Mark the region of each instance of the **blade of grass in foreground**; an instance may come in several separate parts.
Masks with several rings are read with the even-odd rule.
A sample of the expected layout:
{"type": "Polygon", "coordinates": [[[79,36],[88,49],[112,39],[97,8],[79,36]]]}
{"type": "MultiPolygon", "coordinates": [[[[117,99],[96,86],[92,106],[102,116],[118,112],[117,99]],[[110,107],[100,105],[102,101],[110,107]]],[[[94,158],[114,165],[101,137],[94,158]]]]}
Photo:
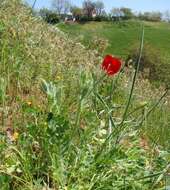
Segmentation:
{"type": "Polygon", "coordinates": [[[139,71],[139,68],[142,56],[143,49],[144,43],[144,26],[142,26],[142,31],[141,42],[140,46],[138,59],[136,64],[135,65],[136,69],[135,67],[135,72],[133,78],[132,84],[129,96],[126,106],[122,119],[120,126],[122,126],[124,122],[126,119],[126,118],[128,111],[131,101],[133,93],[136,80],[138,71],[139,71]]]}
{"type": "Polygon", "coordinates": [[[33,10],[36,4],[37,0],[34,0],[34,2],[32,6],[32,8],[33,10]]]}
{"type": "Polygon", "coordinates": [[[152,106],[150,110],[147,112],[145,117],[142,116],[141,122],[140,122],[138,126],[141,126],[146,118],[150,117],[149,116],[153,111],[159,104],[166,95],[168,94],[169,90],[170,89],[166,89],[166,90],[156,103],[152,106]]]}
{"type": "Polygon", "coordinates": [[[139,51],[139,55],[137,61],[135,65],[135,72],[133,77],[132,84],[130,91],[130,92],[127,103],[125,109],[125,111],[124,111],[121,123],[119,125],[119,129],[118,131],[116,145],[119,141],[119,135],[123,129],[124,123],[125,119],[126,121],[127,116],[131,101],[134,90],[135,84],[137,77],[137,76],[139,69],[142,56],[144,44],[144,38],[145,32],[143,24],[142,27],[142,31],[140,45],[139,51]]]}

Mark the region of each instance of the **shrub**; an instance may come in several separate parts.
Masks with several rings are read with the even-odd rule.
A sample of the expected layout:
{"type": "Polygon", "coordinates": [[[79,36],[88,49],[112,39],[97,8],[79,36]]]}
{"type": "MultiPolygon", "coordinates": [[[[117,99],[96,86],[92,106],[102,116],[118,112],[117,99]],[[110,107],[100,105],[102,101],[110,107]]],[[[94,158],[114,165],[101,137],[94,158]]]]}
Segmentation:
{"type": "Polygon", "coordinates": [[[48,23],[51,24],[57,24],[60,20],[58,15],[52,11],[47,9],[41,9],[39,13],[40,15],[43,19],[44,20],[48,23]]]}
{"type": "MultiPolygon", "coordinates": [[[[146,43],[144,47],[139,69],[143,74],[143,76],[151,80],[152,81],[157,81],[163,83],[167,86],[168,85],[168,81],[170,81],[170,77],[168,73],[170,73],[170,69],[169,64],[165,63],[168,61],[161,57],[160,52],[159,50],[146,43]]],[[[138,55],[138,49],[139,45],[134,45],[129,52],[129,55],[126,62],[127,64],[127,65],[132,63],[137,63],[138,55]],[[130,61],[128,60],[134,60],[132,61],[128,62],[130,61]]]]}
{"type": "Polygon", "coordinates": [[[123,14],[123,19],[126,20],[131,19],[135,16],[134,15],[131,9],[129,8],[122,7],[120,10],[123,14]]]}
{"type": "Polygon", "coordinates": [[[161,62],[157,62],[151,70],[150,75],[150,79],[152,80],[156,80],[161,83],[164,83],[167,88],[170,88],[170,82],[169,84],[170,78],[170,65],[167,63],[165,63],[169,60],[163,60],[163,57],[161,62]]]}
{"type": "Polygon", "coordinates": [[[102,20],[101,16],[97,16],[94,18],[94,22],[95,21],[101,22],[102,20]]]}
{"type": "Polygon", "coordinates": [[[73,15],[73,17],[77,20],[75,21],[79,21],[81,16],[82,16],[82,11],[83,13],[82,9],[76,6],[71,7],[71,10],[70,10],[73,15]]]}
{"type": "Polygon", "coordinates": [[[160,22],[162,19],[162,14],[159,12],[144,12],[143,14],[141,13],[138,15],[139,19],[149,21],[156,22],[160,22]]]}
{"type": "Polygon", "coordinates": [[[84,23],[89,21],[93,21],[93,18],[91,17],[89,17],[85,15],[84,15],[80,17],[79,21],[80,23],[84,23]]]}
{"type": "Polygon", "coordinates": [[[104,21],[109,21],[110,20],[109,17],[101,15],[102,16],[97,16],[93,18],[91,17],[85,16],[87,15],[83,15],[81,16],[77,19],[75,20],[77,20],[81,23],[83,23],[91,21],[101,22],[104,21]]]}
{"type": "MultiPolygon", "coordinates": [[[[160,56],[158,56],[159,54],[159,52],[154,48],[150,45],[149,44],[145,44],[144,47],[142,56],[140,64],[140,71],[144,71],[145,68],[151,68],[155,63],[156,62],[161,60],[158,60],[160,56]]],[[[137,44],[136,44],[130,49],[128,57],[127,61],[128,60],[132,59],[134,62],[135,63],[137,62],[139,49],[139,45],[137,44]]]]}
{"type": "Polygon", "coordinates": [[[98,22],[105,21],[109,21],[109,17],[101,15],[102,16],[96,16],[93,20],[98,22]]]}

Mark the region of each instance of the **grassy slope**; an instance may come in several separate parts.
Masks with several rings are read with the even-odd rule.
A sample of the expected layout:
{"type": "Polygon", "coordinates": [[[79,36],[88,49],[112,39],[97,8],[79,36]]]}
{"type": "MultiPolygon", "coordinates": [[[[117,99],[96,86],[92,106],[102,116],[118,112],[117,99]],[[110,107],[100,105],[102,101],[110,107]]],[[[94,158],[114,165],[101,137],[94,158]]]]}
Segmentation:
{"type": "MultiPolygon", "coordinates": [[[[82,45],[72,40],[50,26],[32,16],[27,8],[20,4],[20,0],[3,0],[0,5],[0,95],[0,117],[1,121],[0,134],[0,187],[4,190],[14,189],[19,190],[41,190],[48,186],[54,190],[61,189],[78,190],[95,189],[108,190],[126,188],[140,190],[149,190],[158,176],[145,181],[138,179],[151,174],[163,171],[169,161],[168,153],[154,143],[164,145],[164,149],[169,143],[169,131],[168,124],[170,119],[168,114],[169,106],[168,99],[163,101],[150,118],[146,118],[142,130],[139,121],[150,109],[165,89],[152,90],[148,81],[138,79],[129,112],[139,108],[137,112],[129,115],[120,134],[122,138],[120,144],[115,144],[117,138],[111,138],[107,143],[103,144],[109,133],[109,119],[112,118],[118,128],[127,100],[134,70],[128,70],[122,73],[119,81],[116,86],[112,101],[107,99],[110,92],[110,83],[117,77],[105,79],[96,89],[96,93],[102,97],[101,101],[94,95],[87,97],[81,102],[80,101],[87,89],[92,87],[94,80],[91,75],[92,70],[98,79],[102,73],[100,69],[101,58],[94,52],[86,50],[82,45]],[[103,103],[107,103],[112,112],[108,111],[103,103]],[[47,81],[42,84],[42,78],[47,81]]],[[[160,189],[163,185],[163,180],[155,185],[153,189],[160,189]]]]}
{"type": "MultiPolygon", "coordinates": [[[[101,37],[107,39],[110,45],[109,46],[106,50],[105,53],[109,53],[117,55],[125,58],[127,55],[130,48],[137,42],[138,42],[141,31],[140,23],[136,21],[128,21],[120,24],[109,23],[105,22],[92,22],[85,24],[79,25],[81,24],[64,25],[66,24],[59,24],[58,27],[65,32],[74,37],[78,37],[78,35],[83,35],[84,37],[82,41],[83,43],[87,45],[91,43],[91,39],[95,36],[101,37]]],[[[160,50],[162,56],[166,56],[169,60],[170,56],[169,54],[170,44],[170,37],[169,39],[170,31],[170,25],[167,23],[160,23],[144,22],[145,28],[145,42],[146,42],[150,44],[156,48],[160,50]]]]}

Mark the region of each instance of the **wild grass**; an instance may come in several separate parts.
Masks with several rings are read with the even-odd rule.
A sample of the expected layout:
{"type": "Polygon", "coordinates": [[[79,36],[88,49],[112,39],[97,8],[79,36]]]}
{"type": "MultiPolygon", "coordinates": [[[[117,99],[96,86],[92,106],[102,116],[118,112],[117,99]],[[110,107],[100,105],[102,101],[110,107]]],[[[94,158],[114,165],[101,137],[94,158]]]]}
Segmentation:
{"type": "Polygon", "coordinates": [[[99,189],[116,190],[133,189],[137,190],[160,189],[164,188],[164,177],[169,168],[169,117],[169,98],[166,89],[152,89],[149,82],[137,76],[137,70],[124,68],[119,74],[113,77],[106,77],[98,83],[103,73],[100,67],[102,59],[96,51],[87,50],[79,43],[71,39],[53,27],[46,24],[39,19],[32,16],[31,11],[18,0],[3,0],[0,5],[0,70],[1,75],[0,84],[0,117],[1,121],[0,132],[0,186],[2,190],[40,190],[49,189],[88,190],[99,189]]]}
{"type": "Polygon", "coordinates": [[[71,24],[67,24],[61,23],[57,25],[66,35],[84,44],[87,49],[95,50],[100,53],[98,55],[111,54],[125,59],[128,66],[129,60],[134,60],[131,63],[135,62],[138,56],[139,36],[141,28],[141,24],[144,25],[145,31],[144,49],[142,57],[140,67],[140,71],[142,67],[143,76],[151,81],[153,85],[159,86],[162,85],[169,86],[170,76],[169,78],[170,69],[169,62],[170,64],[169,45],[169,35],[170,27],[169,23],[163,22],[143,22],[136,20],[128,20],[130,21],[110,22],[88,22],[84,24],[75,23],[71,24]]]}
{"type": "MultiPolygon", "coordinates": [[[[81,40],[81,42],[87,46],[92,43],[95,37],[102,38],[108,41],[108,46],[105,51],[105,53],[113,54],[119,56],[126,58],[128,54],[131,47],[138,42],[140,31],[141,26],[141,22],[134,20],[130,21],[123,21],[119,23],[105,22],[88,22],[85,24],[66,24],[62,23],[57,25],[59,28],[70,36],[75,38],[81,40]]],[[[169,36],[170,26],[168,23],[160,22],[161,23],[143,22],[143,24],[145,27],[145,43],[147,43],[154,47],[160,51],[160,56],[169,59],[169,53],[168,49],[170,48],[169,43],[170,42],[168,36],[169,36]]]]}

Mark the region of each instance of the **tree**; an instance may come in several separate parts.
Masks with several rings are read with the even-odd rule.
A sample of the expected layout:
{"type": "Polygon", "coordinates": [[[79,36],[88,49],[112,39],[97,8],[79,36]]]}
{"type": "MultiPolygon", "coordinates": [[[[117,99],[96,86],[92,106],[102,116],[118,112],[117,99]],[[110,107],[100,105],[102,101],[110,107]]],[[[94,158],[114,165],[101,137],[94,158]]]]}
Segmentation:
{"type": "Polygon", "coordinates": [[[158,11],[154,11],[156,12],[151,12],[150,17],[151,21],[155,21],[158,22],[162,20],[162,13],[158,11]]]}
{"type": "Polygon", "coordinates": [[[118,8],[113,8],[111,11],[111,16],[113,20],[118,20],[118,22],[123,15],[122,11],[118,8]]]}
{"type": "Polygon", "coordinates": [[[63,12],[65,14],[67,14],[69,11],[70,13],[71,5],[70,1],[66,0],[64,1],[63,12]]]}
{"type": "Polygon", "coordinates": [[[130,19],[134,17],[134,14],[133,14],[131,9],[129,8],[122,7],[121,9],[120,7],[120,10],[123,14],[124,19],[130,19]]]}
{"type": "Polygon", "coordinates": [[[89,18],[92,17],[93,13],[95,9],[95,3],[90,0],[85,0],[83,3],[83,11],[85,15],[89,18]]]}
{"type": "Polygon", "coordinates": [[[145,12],[142,14],[143,13],[139,13],[139,17],[138,15],[139,19],[149,21],[158,22],[162,20],[162,13],[158,11],[154,11],[156,12],[145,12]]]}
{"type": "Polygon", "coordinates": [[[70,1],[68,0],[52,0],[52,6],[55,11],[56,11],[58,15],[65,14],[66,14],[70,11],[71,5],[70,1]]]}
{"type": "Polygon", "coordinates": [[[44,8],[42,9],[40,9],[39,14],[43,20],[50,24],[55,24],[59,22],[59,18],[57,14],[54,12],[48,9],[44,8]]]}
{"type": "Polygon", "coordinates": [[[97,16],[103,15],[102,14],[102,13],[104,10],[104,3],[102,1],[98,0],[97,0],[94,5],[95,5],[95,8],[97,16]]]}
{"type": "Polygon", "coordinates": [[[63,7],[63,2],[65,1],[61,0],[53,0],[52,3],[52,8],[56,11],[58,15],[62,15],[61,14],[63,7]]]}
{"type": "Polygon", "coordinates": [[[80,20],[80,18],[82,15],[82,9],[76,6],[72,6],[74,7],[71,7],[70,11],[72,14],[76,19],[76,20],[80,20]]]}
{"type": "Polygon", "coordinates": [[[168,9],[166,12],[165,10],[164,16],[166,21],[170,22],[170,11],[168,9]]]}

